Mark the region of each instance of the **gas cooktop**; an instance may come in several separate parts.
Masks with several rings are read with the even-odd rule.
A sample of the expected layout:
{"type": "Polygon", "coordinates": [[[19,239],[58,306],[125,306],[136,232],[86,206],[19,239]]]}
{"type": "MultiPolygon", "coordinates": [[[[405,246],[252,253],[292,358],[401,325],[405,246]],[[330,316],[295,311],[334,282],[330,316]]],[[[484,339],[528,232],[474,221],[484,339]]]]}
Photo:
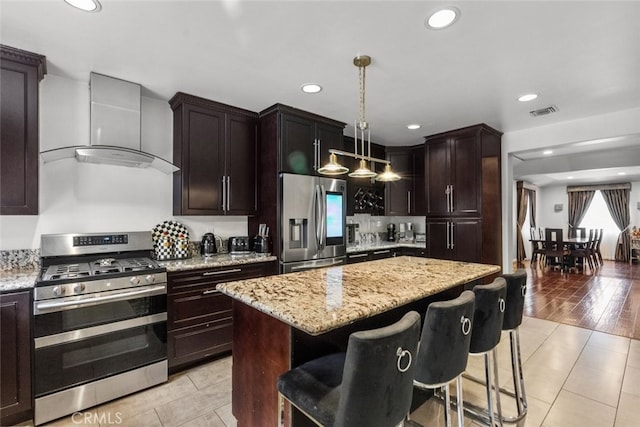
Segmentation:
{"type": "Polygon", "coordinates": [[[83,262],[51,265],[43,272],[40,281],[49,281],[69,279],[80,279],[98,276],[103,277],[111,274],[143,272],[161,269],[159,265],[151,259],[142,257],[143,258],[126,258],[122,259],[108,258],[103,258],[88,262],[83,262]]]}

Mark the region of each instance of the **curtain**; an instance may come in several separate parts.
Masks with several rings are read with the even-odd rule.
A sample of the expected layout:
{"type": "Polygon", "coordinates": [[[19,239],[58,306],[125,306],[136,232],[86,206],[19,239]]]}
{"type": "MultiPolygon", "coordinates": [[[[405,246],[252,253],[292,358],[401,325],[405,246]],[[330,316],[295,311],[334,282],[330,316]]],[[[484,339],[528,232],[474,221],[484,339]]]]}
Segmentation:
{"type": "Polygon", "coordinates": [[[537,227],[536,222],[536,191],[532,189],[527,189],[528,196],[530,207],[530,226],[531,228],[535,228],[537,227]]]}
{"type": "Polygon", "coordinates": [[[629,203],[629,189],[613,189],[609,190],[602,190],[602,194],[613,220],[621,231],[618,237],[618,244],[616,247],[615,260],[625,261],[629,261],[630,236],[627,230],[630,222],[629,203]]]}
{"type": "Polygon", "coordinates": [[[524,188],[518,188],[517,193],[517,202],[518,206],[517,217],[517,261],[522,262],[525,258],[524,237],[523,239],[522,228],[523,224],[526,217],[527,209],[527,190],[524,188]]]}
{"type": "Polygon", "coordinates": [[[595,190],[586,190],[584,191],[568,192],[568,213],[569,233],[569,237],[576,237],[575,228],[577,228],[584,217],[595,194],[595,190]]]}

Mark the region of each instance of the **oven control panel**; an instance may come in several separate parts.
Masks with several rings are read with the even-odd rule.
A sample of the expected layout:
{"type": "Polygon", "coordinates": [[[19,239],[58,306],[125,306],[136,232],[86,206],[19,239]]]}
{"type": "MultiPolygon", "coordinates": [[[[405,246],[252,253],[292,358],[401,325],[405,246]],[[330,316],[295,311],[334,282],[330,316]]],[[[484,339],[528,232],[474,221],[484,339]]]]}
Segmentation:
{"type": "Polygon", "coordinates": [[[73,236],[73,246],[98,246],[120,244],[128,244],[128,234],[110,234],[108,235],[95,235],[73,236]]]}

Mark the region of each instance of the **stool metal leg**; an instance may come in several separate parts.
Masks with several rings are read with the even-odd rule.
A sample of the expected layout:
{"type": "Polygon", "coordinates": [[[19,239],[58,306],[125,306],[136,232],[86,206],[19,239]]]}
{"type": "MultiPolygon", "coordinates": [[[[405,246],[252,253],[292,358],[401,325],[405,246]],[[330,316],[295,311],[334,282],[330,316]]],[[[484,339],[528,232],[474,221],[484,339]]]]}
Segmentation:
{"type": "Polygon", "coordinates": [[[284,409],[284,399],[281,393],[278,393],[278,404],[277,408],[278,414],[278,427],[284,427],[284,419],[283,415],[284,409]]]}
{"type": "Polygon", "coordinates": [[[445,421],[445,426],[447,427],[451,427],[451,410],[450,387],[448,382],[445,386],[443,386],[445,394],[445,409],[444,413],[445,421]]]}
{"type": "Polygon", "coordinates": [[[493,407],[495,402],[497,411],[501,411],[498,388],[496,385],[497,379],[497,365],[490,366],[495,363],[494,350],[484,353],[485,371],[485,375],[487,379],[486,388],[489,424],[491,427],[496,426],[502,427],[501,413],[496,414],[493,407]]]}
{"type": "Polygon", "coordinates": [[[516,402],[517,412],[517,416],[512,418],[504,418],[504,422],[516,422],[523,418],[526,414],[528,405],[527,403],[521,357],[519,333],[519,328],[509,331],[511,348],[512,369],[513,375],[513,381],[515,394],[514,395],[516,402]]]}
{"type": "MultiPolygon", "coordinates": [[[[503,423],[516,423],[523,419],[526,415],[528,406],[527,402],[521,355],[519,333],[519,328],[509,331],[511,358],[512,372],[514,388],[514,393],[504,388],[499,388],[499,392],[515,399],[517,411],[517,415],[512,417],[501,416],[503,423]]],[[[464,377],[477,383],[486,385],[486,381],[464,373],[464,377]]]]}
{"type": "Polygon", "coordinates": [[[462,375],[460,375],[456,378],[457,398],[457,405],[458,427],[464,427],[464,413],[463,398],[462,379],[462,375]]]}

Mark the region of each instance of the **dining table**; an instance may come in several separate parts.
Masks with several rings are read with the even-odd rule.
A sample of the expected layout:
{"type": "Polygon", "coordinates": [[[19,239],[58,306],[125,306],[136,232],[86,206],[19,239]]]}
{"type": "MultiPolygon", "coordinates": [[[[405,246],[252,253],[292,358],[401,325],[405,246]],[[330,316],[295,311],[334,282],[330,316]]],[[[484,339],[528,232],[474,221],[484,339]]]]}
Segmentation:
{"type": "MultiPolygon", "coordinates": [[[[562,241],[562,245],[570,251],[567,256],[563,258],[562,267],[563,270],[570,270],[571,268],[575,268],[582,270],[584,263],[583,257],[576,257],[571,255],[571,250],[586,246],[594,240],[593,238],[585,237],[563,237],[562,241]]],[[[546,239],[530,239],[529,241],[535,245],[542,243],[546,243],[546,239]]]]}

